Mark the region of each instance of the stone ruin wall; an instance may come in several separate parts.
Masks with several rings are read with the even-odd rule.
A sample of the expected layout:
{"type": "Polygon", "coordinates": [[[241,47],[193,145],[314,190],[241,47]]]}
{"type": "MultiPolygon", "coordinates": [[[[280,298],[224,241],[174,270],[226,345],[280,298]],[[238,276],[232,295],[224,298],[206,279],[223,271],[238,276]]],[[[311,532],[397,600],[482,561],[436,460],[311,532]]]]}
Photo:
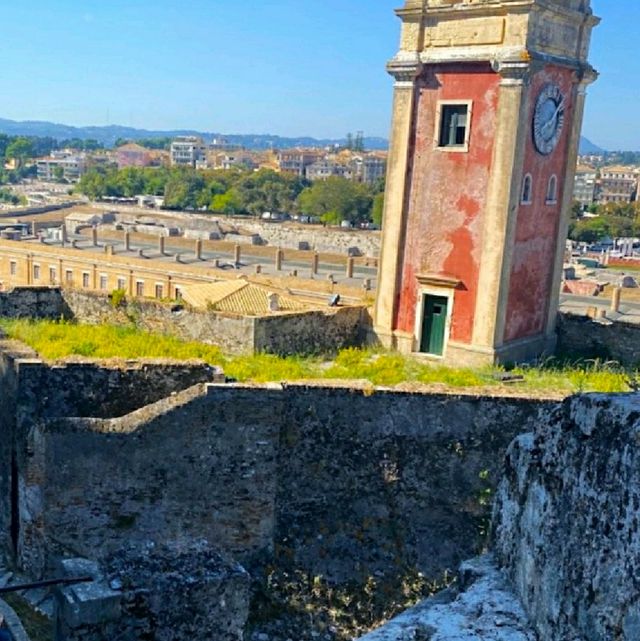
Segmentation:
{"type": "Polygon", "coordinates": [[[590,395],[569,399],[534,430],[515,439],[508,451],[504,475],[498,491],[495,509],[495,554],[515,586],[516,591],[543,641],[579,640],[584,641],[637,641],[640,637],[640,408],[639,394],[623,395],[590,395]]]}
{"type": "MultiPolygon", "coordinates": [[[[640,628],[638,573],[640,483],[638,454],[640,405],[637,395],[587,395],[560,403],[519,399],[324,388],[300,385],[251,387],[183,381],[184,390],[164,398],[166,388],[149,397],[149,381],[165,379],[176,386],[175,372],[123,373],[122,400],[102,411],[81,397],[88,387],[106,388],[111,372],[90,375],[86,365],[49,368],[7,349],[0,366],[3,399],[0,426],[15,434],[1,443],[15,442],[20,494],[20,562],[34,577],[54,568],[60,557],[83,556],[110,563],[121,547],[144,547],[154,538],[186,550],[194,541],[206,540],[253,571],[269,562],[336,582],[379,576],[411,566],[434,577],[478,552],[489,509],[480,499],[501,479],[494,511],[495,558],[505,571],[543,641],[569,639],[637,641],[640,628]],[[41,394],[48,384],[61,393],[57,400],[41,394]],[[127,386],[125,381],[137,375],[140,384],[127,386]],[[78,401],[73,400],[72,386],[79,388],[78,401]]],[[[5,495],[12,482],[0,475],[2,532],[10,531],[11,502],[5,495]]],[[[479,588],[460,595],[470,605],[488,595],[479,588]]],[[[429,621],[444,624],[443,611],[425,607],[429,621]]],[[[371,639],[398,639],[392,627],[375,634],[371,639]]],[[[243,583],[236,609],[244,613],[247,586],[243,583]]],[[[519,612],[502,581],[500,594],[519,612]]],[[[520,628],[514,639],[531,639],[531,633],[520,628]]],[[[479,639],[494,638],[495,626],[479,639]]],[[[214,580],[213,591],[228,589],[214,580]]],[[[0,448],[6,469],[7,446],[0,448]]]]}
{"type": "Polygon", "coordinates": [[[607,321],[595,321],[589,317],[570,314],[560,314],[558,324],[558,353],[570,355],[574,358],[579,357],[590,359],[598,358],[602,360],[616,361],[625,366],[636,367],[640,365],[640,324],[618,321],[614,323],[607,321]]]}
{"type": "Polygon", "coordinates": [[[199,311],[149,300],[131,299],[124,306],[114,307],[106,294],[66,288],[25,288],[0,293],[0,317],[23,318],[71,319],[90,324],[110,323],[135,326],[146,331],[175,335],[184,340],[192,340],[216,345],[229,353],[238,354],[264,352],[282,355],[332,353],[342,348],[362,345],[365,340],[365,326],[368,322],[366,308],[358,306],[327,308],[322,310],[278,314],[260,317],[243,317],[211,311],[199,311]]]}
{"type": "MultiPolygon", "coordinates": [[[[482,498],[497,482],[500,459],[510,440],[532,419],[556,404],[518,399],[355,391],[346,389],[297,386],[246,387],[227,385],[195,386],[146,406],[145,384],[130,387],[132,412],[122,415],[123,403],[107,412],[80,399],[75,405],[69,400],[77,383],[78,367],[51,369],[31,364],[23,372],[26,390],[18,395],[17,455],[21,496],[19,563],[34,576],[42,575],[61,556],[104,557],[125,544],[159,538],[179,542],[205,538],[250,566],[266,557],[338,583],[411,567],[436,577],[476,550],[488,517],[488,506],[482,498]],[[64,393],[39,401],[33,390],[42,390],[47,380],[64,393]]],[[[96,374],[93,386],[107,389],[104,379],[96,374]]]]}
{"type": "Polygon", "coordinates": [[[106,417],[124,414],[194,385],[220,379],[219,371],[200,363],[184,364],[165,362],[124,362],[107,367],[94,363],[71,363],[61,366],[48,366],[38,359],[33,351],[14,341],[0,341],[0,492],[0,556],[14,556],[16,545],[23,550],[25,543],[26,523],[20,523],[17,514],[27,515],[33,513],[35,496],[27,490],[32,486],[37,486],[42,477],[37,474],[25,474],[26,462],[37,455],[38,451],[27,446],[37,424],[45,415],[50,420],[56,417],[74,415],[106,417]]]}
{"type": "MultiPolygon", "coordinates": [[[[149,300],[134,300],[124,307],[114,309],[107,296],[80,290],[49,288],[17,288],[7,292],[0,292],[0,317],[73,318],[85,323],[101,323],[134,324],[143,330],[174,334],[184,339],[216,344],[225,350],[236,354],[254,351],[280,354],[329,352],[345,347],[362,345],[365,341],[364,333],[371,322],[365,308],[349,307],[295,314],[288,314],[257,318],[245,318],[210,312],[197,312],[179,309],[149,300]]],[[[560,354],[617,361],[624,366],[637,366],[640,362],[640,325],[618,321],[612,324],[595,321],[585,316],[559,313],[557,350],[560,354]]]]}

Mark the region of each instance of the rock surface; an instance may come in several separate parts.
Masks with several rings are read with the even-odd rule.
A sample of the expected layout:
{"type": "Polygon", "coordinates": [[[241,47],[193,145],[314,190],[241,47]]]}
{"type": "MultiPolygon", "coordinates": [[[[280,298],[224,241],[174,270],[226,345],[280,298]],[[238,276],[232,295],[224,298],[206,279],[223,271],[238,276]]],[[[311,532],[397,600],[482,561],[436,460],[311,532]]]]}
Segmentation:
{"type": "Polygon", "coordinates": [[[567,400],[548,420],[539,424],[534,433],[519,436],[507,453],[506,472],[498,492],[495,511],[496,556],[507,569],[526,608],[543,641],[639,641],[640,630],[640,394],[611,396],[591,395],[567,400]]]}
{"type": "Polygon", "coordinates": [[[156,546],[151,544],[142,550],[128,549],[119,551],[101,565],[82,559],[70,559],[62,562],[62,569],[70,575],[95,575],[95,581],[65,587],[56,591],[56,638],[62,641],[101,641],[105,639],[153,639],[160,641],[241,641],[249,610],[249,576],[241,566],[222,557],[205,542],[197,542],[187,547],[171,545],[156,546]]]}
{"type": "Polygon", "coordinates": [[[359,641],[536,641],[537,637],[529,625],[524,611],[519,601],[514,595],[503,573],[497,569],[491,556],[487,555],[462,564],[460,571],[460,582],[461,590],[457,595],[452,591],[445,591],[405,612],[380,628],[362,637],[359,641]]]}

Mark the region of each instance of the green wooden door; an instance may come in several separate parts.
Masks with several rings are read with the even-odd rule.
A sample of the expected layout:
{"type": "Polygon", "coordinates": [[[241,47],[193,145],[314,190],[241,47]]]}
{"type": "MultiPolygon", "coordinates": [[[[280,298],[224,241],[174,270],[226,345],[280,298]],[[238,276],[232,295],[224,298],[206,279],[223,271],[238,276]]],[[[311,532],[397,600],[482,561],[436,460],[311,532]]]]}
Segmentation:
{"type": "Polygon", "coordinates": [[[448,305],[448,298],[444,297],[425,295],[423,302],[423,314],[422,331],[420,347],[420,352],[438,355],[443,355],[448,305]]]}

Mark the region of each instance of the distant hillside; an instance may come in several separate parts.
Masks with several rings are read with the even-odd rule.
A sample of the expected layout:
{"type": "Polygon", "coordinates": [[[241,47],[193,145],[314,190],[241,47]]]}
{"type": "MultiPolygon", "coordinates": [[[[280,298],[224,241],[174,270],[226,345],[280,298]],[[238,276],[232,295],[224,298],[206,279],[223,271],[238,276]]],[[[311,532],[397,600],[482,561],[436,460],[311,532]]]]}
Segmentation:
{"type": "Polygon", "coordinates": [[[600,154],[605,152],[605,150],[595,144],[585,137],[581,136],[580,140],[579,151],[580,155],[596,154],[600,154]]]}
{"type": "MultiPolygon", "coordinates": [[[[109,147],[113,146],[116,140],[120,138],[133,139],[172,137],[183,135],[197,135],[209,140],[216,138],[223,138],[232,144],[240,145],[252,149],[287,148],[300,146],[309,147],[321,147],[344,144],[346,139],[318,139],[311,137],[283,137],[267,134],[226,134],[188,130],[155,131],[121,126],[117,125],[78,127],[42,121],[16,121],[0,118],[0,133],[54,138],[60,140],[78,138],[83,140],[94,139],[109,147]]],[[[385,138],[369,137],[364,139],[365,148],[371,150],[382,150],[388,148],[388,142],[385,138]]]]}

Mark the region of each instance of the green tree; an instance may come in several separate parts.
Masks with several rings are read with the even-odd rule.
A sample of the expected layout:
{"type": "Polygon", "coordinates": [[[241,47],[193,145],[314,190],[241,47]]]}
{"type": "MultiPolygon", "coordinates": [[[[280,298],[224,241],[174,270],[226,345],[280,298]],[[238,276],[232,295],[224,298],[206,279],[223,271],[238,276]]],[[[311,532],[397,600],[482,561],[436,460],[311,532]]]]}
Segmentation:
{"type": "Polygon", "coordinates": [[[266,211],[281,213],[288,213],[296,211],[296,199],[304,187],[306,183],[299,178],[285,174],[281,174],[267,169],[263,169],[257,172],[247,172],[239,179],[235,185],[237,195],[241,208],[257,217],[266,211]]]}
{"type": "Polygon", "coordinates": [[[298,203],[302,212],[309,215],[321,217],[325,222],[337,223],[344,220],[354,223],[364,222],[370,219],[373,199],[370,189],[365,185],[353,182],[341,177],[330,177],[325,181],[317,181],[310,187],[304,190],[298,198],[298,203]]]}
{"type": "Polygon", "coordinates": [[[199,198],[200,193],[206,186],[204,178],[194,170],[190,169],[173,171],[165,186],[165,207],[172,209],[185,209],[189,208],[196,209],[199,205],[199,198]]]}
{"type": "Polygon", "coordinates": [[[238,196],[234,188],[223,194],[215,194],[211,199],[209,210],[228,215],[234,215],[241,212],[242,210],[238,196]]]}
{"type": "Polygon", "coordinates": [[[373,201],[371,216],[372,221],[379,229],[382,225],[383,214],[384,204],[384,193],[379,193],[374,196],[373,201]]]}
{"type": "Polygon", "coordinates": [[[53,172],[54,177],[55,181],[59,182],[63,182],[64,180],[64,167],[58,165],[54,167],[53,172]]]}
{"type": "Polygon", "coordinates": [[[596,218],[585,218],[578,221],[574,224],[570,230],[570,239],[577,241],[591,243],[596,242],[610,235],[611,233],[611,227],[608,221],[602,217],[596,218]]]}
{"type": "Polygon", "coordinates": [[[7,157],[15,160],[18,167],[20,167],[25,163],[26,159],[33,157],[33,146],[31,140],[26,137],[17,137],[7,146],[5,154],[7,157]]]}

